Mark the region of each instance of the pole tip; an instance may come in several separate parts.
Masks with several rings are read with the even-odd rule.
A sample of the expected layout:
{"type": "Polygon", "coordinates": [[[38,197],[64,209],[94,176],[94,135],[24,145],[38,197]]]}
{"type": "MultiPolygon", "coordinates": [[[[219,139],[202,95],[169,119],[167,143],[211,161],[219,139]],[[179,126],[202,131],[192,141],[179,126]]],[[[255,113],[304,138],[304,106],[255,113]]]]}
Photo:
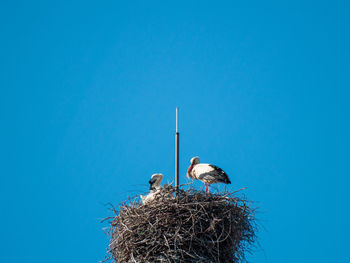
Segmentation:
{"type": "Polygon", "coordinates": [[[178,109],[180,108],[176,107],[176,134],[178,131],[178,109]]]}

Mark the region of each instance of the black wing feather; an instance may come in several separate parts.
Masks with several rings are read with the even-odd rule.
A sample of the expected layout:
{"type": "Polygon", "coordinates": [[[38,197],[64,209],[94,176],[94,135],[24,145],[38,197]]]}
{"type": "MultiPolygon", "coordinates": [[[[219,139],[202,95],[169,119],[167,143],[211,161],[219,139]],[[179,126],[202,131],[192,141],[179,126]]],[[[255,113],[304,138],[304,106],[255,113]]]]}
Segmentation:
{"type": "Polygon", "coordinates": [[[209,164],[209,166],[213,168],[216,176],[219,182],[221,182],[227,184],[231,184],[231,182],[227,174],[220,168],[214,165],[209,164]]]}

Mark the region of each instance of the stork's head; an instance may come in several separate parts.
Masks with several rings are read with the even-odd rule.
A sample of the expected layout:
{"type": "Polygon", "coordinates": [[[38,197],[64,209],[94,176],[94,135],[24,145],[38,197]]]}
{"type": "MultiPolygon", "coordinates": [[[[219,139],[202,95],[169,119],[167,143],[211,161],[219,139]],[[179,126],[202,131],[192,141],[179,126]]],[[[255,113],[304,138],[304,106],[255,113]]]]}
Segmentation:
{"type": "Polygon", "coordinates": [[[187,176],[188,178],[192,178],[191,173],[192,170],[195,165],[200,163],[200,158],[196,156],[197,157],[193,157],[190,162],[191,162],[191,164],[187,171],[187,176]]]}
{"type": "Polygon", "coordinates": [[[150,190],[156,190],[161,188],[161,186],[160,185],[163,178],[163,174],[159,173],[157,173],[152,175],[150,180],[149,181],[150,186],[150,190]]]}
{"type": "Polygon", "coordinates": [[[191,162],[191,165],[199,164],[200,163],[200,159],[197,155],[196,157],[193,157],[190,162],[191,162]]]}

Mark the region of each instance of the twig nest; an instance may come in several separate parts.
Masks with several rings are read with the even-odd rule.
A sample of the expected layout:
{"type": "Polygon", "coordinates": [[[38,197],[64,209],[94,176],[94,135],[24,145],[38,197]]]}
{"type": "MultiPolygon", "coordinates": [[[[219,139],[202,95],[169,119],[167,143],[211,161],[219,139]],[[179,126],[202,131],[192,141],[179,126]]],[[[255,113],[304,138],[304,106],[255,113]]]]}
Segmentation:
{"type": "Polygon", "coordinates": [[[179,189],[177,195],[175,195],[176,188],[169,186],[165,189],[162,189],[153,201],[145,205],[141,204],[136,198],[132,201],[126,202],[119,207],[119,212],[115,210],[116,215],[112,219],[109,233],[111,237],[109,248],[110,258],[117,262],[179,262],[241,262],[244,258],[245,252],[250,250],[250,246],[254,243],[256,226],[254,216],[254,210],[249,206],[247,201],[234,196],[233,193],[215,194],[208,195],[200,191],[179,189]]]}

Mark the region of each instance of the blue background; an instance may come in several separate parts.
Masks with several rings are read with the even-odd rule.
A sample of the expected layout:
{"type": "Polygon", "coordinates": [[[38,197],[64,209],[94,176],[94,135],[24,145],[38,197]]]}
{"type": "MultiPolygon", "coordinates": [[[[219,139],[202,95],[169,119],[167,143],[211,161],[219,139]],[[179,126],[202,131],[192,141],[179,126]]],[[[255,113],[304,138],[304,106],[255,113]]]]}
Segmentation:
{"type": "Polygon", "coordinates": [[[147,181],[153,172],[163,172],[165,182],[171,182],[174,172],[174,125],[175,107],[180,106],[181,158],[181,181],[186,183],[185,173],[191,157],[197,155],[204,161],[221,166],[230,176],[233,189],[248,187],[243,193],[260,207],[258,217],[265,228],[259,234],[260,248],[247,258],[252,262],[344,262],[348,261],[349,213],[349,108],[350,68],[349,5],[347,1],[115,1],[3,1],[0,8],[1,168],[0,196],[1,200],[0,232],[1,262],[96,262],[104,258],[108,239],[99,220],[110,214],[104,204],[108,202],[118,204],[130,196],[148,191],[147,181]]]}

